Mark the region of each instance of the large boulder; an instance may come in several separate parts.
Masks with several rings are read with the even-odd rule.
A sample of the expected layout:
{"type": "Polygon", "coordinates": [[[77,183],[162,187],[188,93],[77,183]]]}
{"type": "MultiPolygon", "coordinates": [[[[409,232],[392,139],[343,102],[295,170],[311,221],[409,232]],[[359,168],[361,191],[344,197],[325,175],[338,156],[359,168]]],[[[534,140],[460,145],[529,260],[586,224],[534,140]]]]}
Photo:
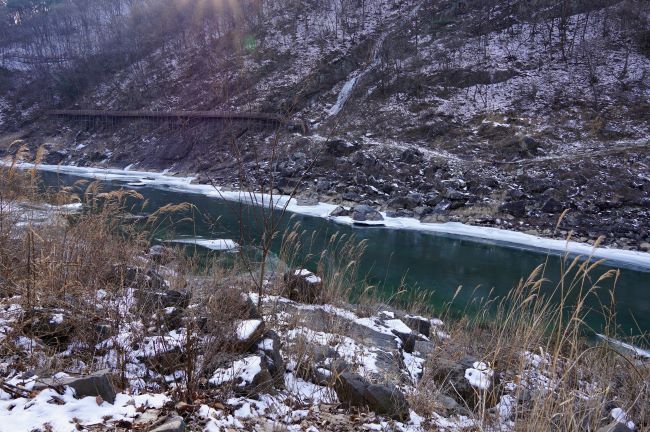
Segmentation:
{"type": "Polygon", "coordinates": [[[43,380],[42,385],[46,387],[63,386],[68,386],[73,389],[76,398],[93,397],[101,397],[102,400],[112,404],[115,402],[116,392],[110,381],[108,370],[102,370],[90,375],[82,377],[73,377],[69,376],[59,377],[54,377],[50,379],[43,380]]]}
{"type": "Polygon", "coordinates": [[[360,407],[368,406],[364,397],[364,392],[370,384],[363,378],[359,375],[354,373],[345,371],[338,376],[334,384],[334,388],[340,402],[349,406],[360,407]]]}
{"type": "Polygon", "coordinates": [[[386,415],[392,418],[400,420],[407,420],[409,417],[409,405],[404,395],[397,387],[392,384],[372,384],[359,375],[346,371],[338,375],[334,384],[334,388],[341,403],[345,404],[351,407],[367,407],[377,414],[386,415]]]}
{"type": "Polygon", "coordinates": [[[375,413],[387,415],[398,420],[407,420],[409,417],[409,405],[403,393],[393,384],[382,384],[380,385],[369,385],[364,391],[363,395],[369,406],[375,413]]]}
{"type": "Polygon", "coordinates": [[[288,272],[284,275],[284,288],[283,295],[284,295],[292,300],[305,303],[314,303],[320,300],[323,287],[322,279],[309,270],[303,269],[296,269],[296,270],[288,272]]]}
{"type": "Polygon", "coordinates": [[[364,222],[371,221],[371,222],[378,221],[383,221],[383,217],[379,211],[368,205],[361,204],[353,207],[352,212],[352,217],[354,221],[360,222],[364,222]]]}

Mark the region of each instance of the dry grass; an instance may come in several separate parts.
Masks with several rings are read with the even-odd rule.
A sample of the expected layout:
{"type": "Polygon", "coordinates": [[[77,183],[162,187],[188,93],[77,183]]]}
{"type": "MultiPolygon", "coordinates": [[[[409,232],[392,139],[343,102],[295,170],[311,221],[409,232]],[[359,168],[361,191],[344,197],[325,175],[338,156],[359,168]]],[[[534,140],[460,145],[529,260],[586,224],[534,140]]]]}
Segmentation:
{"type": "MultiPolygon", "coordinates": [[[[612,421],[609,411],[614,407],[622,408],[630,418],[639,419],[646,425],[650,419],[650,370],[646,364],[640,363],[606,345],[590,343],[585,334],[586,325],[584,319],[588,311],[585,305],[589,298],[596,295],[602,282],[619,276],[618,271],[611,270],[597,276],[599,263],[566,258],[560,282],[549,293],[544,277],[545,265],[541,265],[503,299],[482,300],[478,306],[479,314],[452,321],[448,329],[451,336],[436,347],[436,352],[430,357],[415,400],[420,409],[435,409],[437,400],[434,394],[441,390],[440,379],[434,379],[438,358],[457,359],[468,355],[489,364],[496,372],[501,382],[489,391],[476,393],[478,402],[474,407],[468,402],[464,405],[486,428],[495,420],[495,412],[491,407],[497,403],[505,385],[516,386],[518,399],[512,419],[516,431],[561,431],[596,430],[601,425],[612,421]]],[[[604,313],[609,323],[607,332],[613,332],[615,327],[613,311],[605,308],[604,313]]],[[[612,291],[610,301],[615,304],[612,291]]]]}
{"type": "MultiPolygon", "coordinates": [[[[451,337],[437,343],[436,351],[431,355],[423,377],[411,399],[414,408],[422,414],[444,411],[439,398],[445,384],[433,378],[438,358],[457,359],[467,354],[487,363],[498,373],[501,384],[476,395],[477,402],[464,406],[485,430],[495,421],[494,407],[505,384],[518,385],[520,398],[512,417],[515,431],[556,431],[594,430],[605,421],[612,406],[623,408],[632,419],[650,425],[650,369],[606,346],[590,344],[584,334],[587,299],[594,295],[604,281],[619,278],[614,270],[597,276],[599,263],[566,258],[562,277],[550,293],[544,283],[545,265],[541,265],[504,298],[487,300],[477,304],[479,312],[459,319],[448,319],[447,331],[451,337]],[[539,356],[539,364],[531,366],[532,355],[539,356]]],[[[92,370],[103,366],[94,363],[97,340],[115,335],[124,324],[124,316],[113,309],[95,307],[98,296],[118,299],[126,296],[128,268],[143,266],[143,251],[149,246],[149,231],[125,227],[119,216],[130,212],[143,196],[128,190],[103,192],[99,183],[79,184],[46,197],[38,192],[36,171],[20,171],[13,165],[0,169],[0,275],[5,295],[18,296],[23,315],[15,334],[49,340],[49,352],[22,359],[24,371],[37,366],[51,371],[63,370],[81,360],[92,370]],[[23,201],[65,203],[83,201],[86,210],[75,217],[73,223],[28,224],[19,228],[9,206],[23,201]],[[61,334],[39,318],[62,312],[67,331],[61,334]],[[54,355],[74,340],[77,347],[73,357],[54,355]]],[[[181,315],[186,337],[173,365],[186,373],[176,384],[180,397],[191,400],[204,382],[208,372],[235,359],[238,351],[231,337],[235,321],[250,313],[240,293],[256,290],[258,285],[245,268],[224,268],[217,265],[199,266],[196,261],[176,256],[171,289],[191,292],[194,305],[181,315]],[[209,336],[200,340],[194,337],[196,329],[209,336]]],[[[346,236],[332,235],[325,247],[316,248],[315,235],[309,235],[296,225],[281,236],[279,274],[300,267],[316,268],[323,281],[322,303],[343,304],[356,294],[359,316],[374,315],[385,302],[417,313],[430,314],[428,293],[397,289],[391,298],[380,297],[373,286],[357,287],[359,259],[366,245],[346,236]]],[[[146,222],[149,229],[195,217],[192,205],[163,206],[146,222]]],[[[144,302],[133,318],[145,323],[137,339],[163,334],[167,317],[156,313],[144,302]]],[[[306,341],[298,339],[290,348],[299,373],[306,377],[312,374],[317,353],[306,341]]],[[[123,352],[117,364],[124,385],[127,377],[127,352],[123,352]]],[[[15,356],[19,349],[7,341],[0,349],[3,359],[15,356]]],[[[606,309],[609,336],[616,337],[613,310],[606,309]]],[[[281,289],[278,278],[271,280],[266,290],[281,289]]],[[[266,305],[265,315],[274,317],[277,305],[266,305]]],[[[331,331],[346,334],[344,327],[331,331]]],[[[614,304],[613,294],[607,303],[614,304]]]]}

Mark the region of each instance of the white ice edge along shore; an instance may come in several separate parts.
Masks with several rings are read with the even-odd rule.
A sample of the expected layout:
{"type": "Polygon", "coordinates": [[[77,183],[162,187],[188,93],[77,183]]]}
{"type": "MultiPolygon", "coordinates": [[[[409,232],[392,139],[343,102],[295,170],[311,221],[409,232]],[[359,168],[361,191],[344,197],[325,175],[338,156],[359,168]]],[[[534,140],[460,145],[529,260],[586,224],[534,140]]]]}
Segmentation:
{"type": "MultiPolygon", "coordinates": [[[[412,218],[391,218],[382,213],[385,219],[385,227],[376,227],[371,229],[406,229],[452,235],[491,241],[506,245],[517,246],[542,252],[577,255],[610,261],[610,264],[615,263],[650,269],[650,253],[602,247],[595,248],[591,245],[572,241],[545,238],[529,234],[497,228],[473,226],[457,222],[435,223],[424,223],[412,218]]],[[[161,173],[143,171],[55,165],[38,165],[39,170],[91,178],[104,181],[140,182],[145,186],[181,192],[191,193],[228,200],[268,206],[272,196],[264,194],[254,194],[244,191],[226,191],[209,185],[191,184],[195,177],[176,177],[161,173]]],[[[286,207],[289,212],[310,216],[328,218],[338,223],[352,225],[352,219],[348,217],[330,217],[329,215],[338,205],[323,202],[313,206],[299,206],[296,200],[282,195],[274,195],[273,200],[276,208],[286,207]]],[[[20,168],[33,168],[33,164],[21,163],[20,168]]]]}

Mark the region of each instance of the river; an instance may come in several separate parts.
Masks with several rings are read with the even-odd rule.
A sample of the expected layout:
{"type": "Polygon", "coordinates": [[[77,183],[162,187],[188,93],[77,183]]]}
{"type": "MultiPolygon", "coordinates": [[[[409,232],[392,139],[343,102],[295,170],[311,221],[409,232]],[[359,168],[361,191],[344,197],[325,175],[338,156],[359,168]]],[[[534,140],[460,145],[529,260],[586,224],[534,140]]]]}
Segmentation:
{"type": "MultiPolygon", "coordinates": [[[[367,240],[366,253],[360,258],[359,277],[375,285],[384,296],[390,296],[399,286],[431,292],[430,301],[435,309],[450,301],[459,286],[463,286],[454,301],[455,310],[462,310],[481,297],[504,295],[542,263],[547,262],[545,277],[551,281],[545,285],[549,289],[557,282],[563,259],[560,253],[541,249],[522,244],[518,246],[493,240],[478,239],[446,233],[384,227],[360,227],[337,223],[329,219],[302,214],[291,214],[284,217],[281,230],[297,222],[313,241],[313,250],[324,247],[333,233],[352,235],[358,240],[367,240]]],[[[170,188],[150,178],[150,181],[133,183],[129,187],[138,190],[147,200],[146,211],[151,212],[165,204],[186,202],[193,204],[201,215],[194,222],[176,226],[176,235],[194,235],[209,238],[228,238],[240,242],[240,205],[219,198],[170,188]]],[[[616,312],[621,334],[636,335],[650,331],[650,268],[632,264],[609,262],[593,271],[593,279],[612,268],[620,268],[621,274],[616,285],[616,312]]],[[[50,186],[70,185],[82,177],[74,174],[42,171],[43,182],[50,186]]],[[[134,180],[128,176],[107,176],[103,182],[106,189],[123,187],[134,180]]],[[[259,234],[259,227],[251,213],[245,213],[247,232],[254,237],[259,234]]],[[[596,332],[602,328],[603,319],[595,312],[587,315],[587,322],[596,332]]],[[[610,300],[607,291],[612,288],[613,278],[601,283],[600,298],[605,304],[610,300]]],[[[597,308],[600,301],[592,296],[586,306],[597,308]]]]}

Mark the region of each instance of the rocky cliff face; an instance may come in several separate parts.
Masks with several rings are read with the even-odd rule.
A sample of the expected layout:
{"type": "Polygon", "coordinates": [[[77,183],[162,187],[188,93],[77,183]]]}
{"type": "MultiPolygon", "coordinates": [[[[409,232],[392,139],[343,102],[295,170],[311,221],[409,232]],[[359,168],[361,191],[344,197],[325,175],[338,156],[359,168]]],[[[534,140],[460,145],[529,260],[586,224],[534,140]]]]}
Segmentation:
{"type": "MultiPolygon", "coordinates": [[[[48,162],[122,166],[199,173],[200,179],[241,188],[273,179],[275,188],[286,193],[298,186],[301,195],[345,204],[364,203],[430,222],[456,220],[552,234],[560,212],[569,210],[556,235],[566,235],[570,229],[582,240],[604,235],[608,244],[645,249],[650,239],[650,154],[648,147],[650,108],[649,7],[644,1],[587,1],[571,2],[382,0],[369,2],[260,2],[259,18],[254,24],[238,23],[209,38],[187,40],[184,31],[113,71],[108,67],[70,98],[44,77],[30,72],[36,66],[15,60],[3,62],[0,106],[2,127],[11,138],[20,137],[34,147],[45,143],[50,149],[48,162]],[[190,122],[174,126],[143,121],[91,128],[75,122],[45,122],[42,111],[50,106],[112,110],[227,110],[271,112],[306,121],[310,134],[264,128],[247,124],[190,122]],[[32,94],[39,85],[53,89],[51,93],[32,94]]],[[[5,56],[22,48],[20,43],[3,44],[5,56]]],[[[57,77],[79,66],[72,64],[57,77]]],[[[12,152],[7,137],[4,152],[12,152]]]]}

